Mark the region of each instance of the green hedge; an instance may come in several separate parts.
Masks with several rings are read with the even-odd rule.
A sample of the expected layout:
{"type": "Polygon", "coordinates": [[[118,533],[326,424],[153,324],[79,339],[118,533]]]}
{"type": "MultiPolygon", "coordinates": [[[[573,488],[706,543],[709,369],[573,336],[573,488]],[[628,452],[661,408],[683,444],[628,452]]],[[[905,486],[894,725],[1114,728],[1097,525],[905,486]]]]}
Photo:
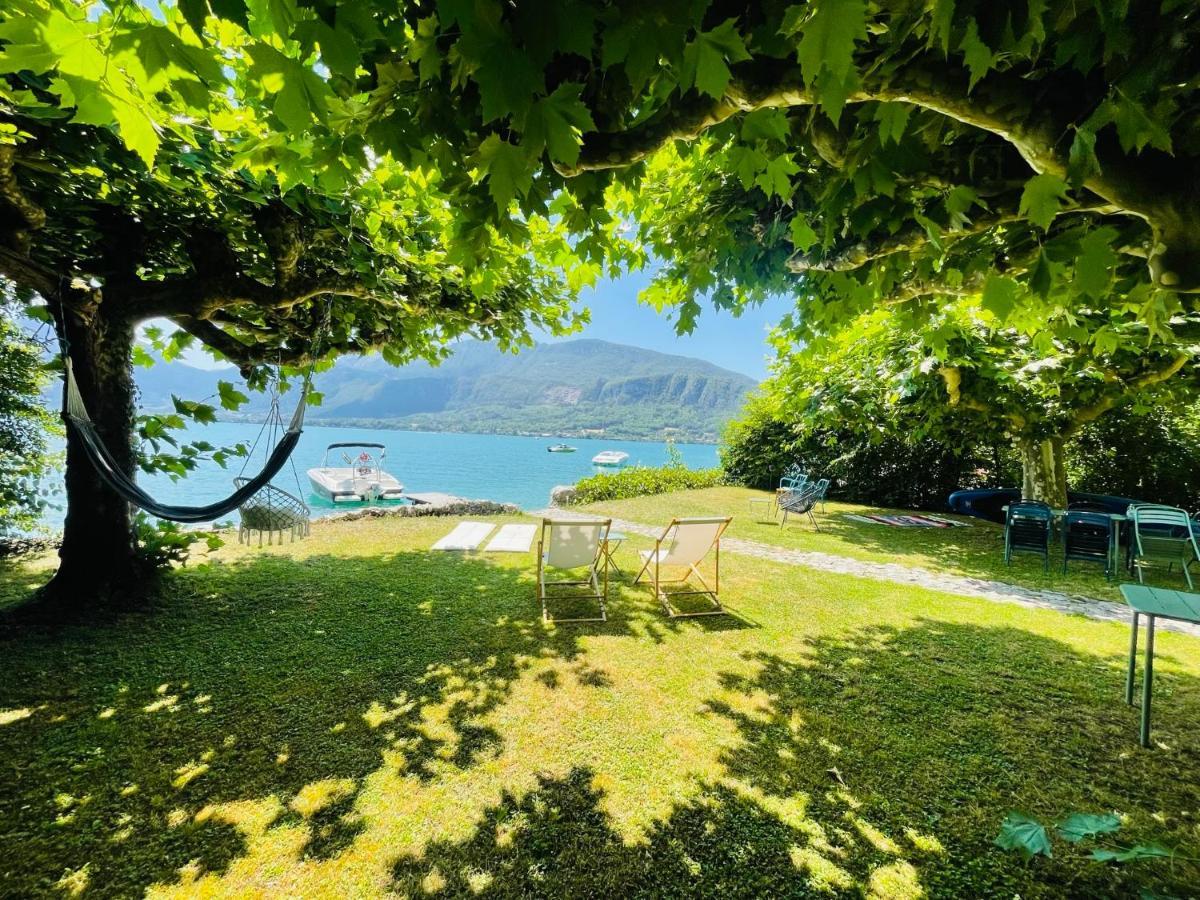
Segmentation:
{"type": "Polygon", "coordinates": [[[691,489],[710,487],[723,483],[723,471],[719,468],[694,470],[680,467],[638,467],[607,474],[598,474],[582,480],[576,484],[576,503],[582,504],[691,489]]]}

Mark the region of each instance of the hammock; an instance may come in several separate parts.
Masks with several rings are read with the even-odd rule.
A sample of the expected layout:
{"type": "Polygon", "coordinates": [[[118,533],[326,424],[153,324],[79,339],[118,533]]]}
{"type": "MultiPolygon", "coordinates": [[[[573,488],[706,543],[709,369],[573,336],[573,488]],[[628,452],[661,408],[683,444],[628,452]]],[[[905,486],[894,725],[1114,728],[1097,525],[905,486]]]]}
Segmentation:
{"type": "Polygon", "coordinates": [[[65,418],[79,439],[90,461],[105,484],[130,503],[159,518],[184,523],[204,523],[228,514],[239,508],[269,483],[288,461],[300,439],[310,382],[306,379],[289,427],[268,457],[263,469],[250,479],[238,479],[240,485],[227,498],[205,506],[179,506],[158,503],[122,470],[98,434],[84,404],[68,357],[66,361],[67,405],[65,418]]]}

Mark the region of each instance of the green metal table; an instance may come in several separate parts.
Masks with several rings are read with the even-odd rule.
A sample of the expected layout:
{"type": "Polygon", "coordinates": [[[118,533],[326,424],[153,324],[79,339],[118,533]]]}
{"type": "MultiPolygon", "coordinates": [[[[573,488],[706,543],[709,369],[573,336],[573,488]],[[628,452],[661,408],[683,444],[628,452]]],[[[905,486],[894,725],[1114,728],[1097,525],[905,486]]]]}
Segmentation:
{"type": "Polygon", "coordinates": [[[1158,617],[1200,625],[1200,594],[1131,584],[1122,584],[1119,589],[1132,611],[1132,624],[1129,665],[1126,682],[1126,703],[1133,705],[1134,684],[1138,639],[1139,618],[1144,615],[1147,619],[1144,679],[1143,683],[1140,736],[1141,747],[1149,747],[1155,622],[1158,617]]]}

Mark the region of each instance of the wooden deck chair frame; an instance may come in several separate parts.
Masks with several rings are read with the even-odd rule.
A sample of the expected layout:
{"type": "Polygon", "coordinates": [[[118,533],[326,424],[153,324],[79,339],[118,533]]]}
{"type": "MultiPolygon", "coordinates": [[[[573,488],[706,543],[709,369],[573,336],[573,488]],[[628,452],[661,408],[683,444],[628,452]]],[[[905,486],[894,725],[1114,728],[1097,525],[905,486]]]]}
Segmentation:
{"type": "Polygon", "coordinates": [[[661,535],[656,539],[654,551],[643,551],[645,562],[633,583],[638,585],[653,562],[653,590],[668,617],[677,618],[728,614],[719,600],[720,576],[720,539],[733,517],[700,517],[696,518],[674,518],[661,535]],[[719,524],[712,542],[696,560],[685,563],[662,563],[664,543],[673,542],[678,528],[691,524],[719,524]],[[679,611],[671,602],[671,596],[692,596],[696,595],[708,596],[713,608],[689,613],[679,611]],[[714,561],[713,586],[709,587],[699,569],[699,564],[713,551],[714,561]],[[702,588],[694,590],[675,591],[668,595],[663,586],[669,584],[686,584],[694,576],[702,588]],[[682,578],[666,580],[661,577],[661,569],[664,565],[687,569],[682,578]]]}
{"type": "Polygon", "coordinates": [[[612,519],[556,519],[544,518],[537,548],[537,595],[542,611],[543,621],[559,623],[576,622],[605,622],[607,618],[606,608],[608,589],[608,567],[605,563],[605,549],[612,519]],[[552,532],[555,528],[566,528],[573,526],[592,526],[601,528],[594,556],[590,563],[584,563],[570,568],[588,567],[587,577],[581,580],[551,581],[546,580],[546,568],[558,568],[547,564],[547,550],[552,532]],[[599,616],[587,616],[560,618],[552,616],[549,609],[552,590],[569,588],[576,592],[559,596],[574,599],[595,599],[599,606],[599,616]],[[589,588],[589,593],[581,593],[575,590],[582,587],[589,588]]]}

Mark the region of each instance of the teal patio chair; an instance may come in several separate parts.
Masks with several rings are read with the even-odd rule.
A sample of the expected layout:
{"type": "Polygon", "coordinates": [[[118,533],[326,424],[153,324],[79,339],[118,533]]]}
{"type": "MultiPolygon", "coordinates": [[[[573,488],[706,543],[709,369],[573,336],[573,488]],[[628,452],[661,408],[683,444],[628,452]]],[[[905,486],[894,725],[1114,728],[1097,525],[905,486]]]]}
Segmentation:
{"type": "Polygon", "coordinates": [[[1191,520],[1185,510],[1163,505],[1143,504],[1131,508],[1132,538],[1131,542],[1132,564],[1137,571],[1139,583],[1144,583],[1143,570],[1149,562],[1167,563],[1169,573],[1178,562],[1190,590],[1194,587],[1188,567],[1200,557],[1191,520]]]}
{"type": "Polygon", "coordinates": [[[807,515],[816,531],[821,532],[812,510],[818,501],[815,486],[811,484],[804,488],[788,491],[780,495],[779,508],[783,513],[783,518],[780,524],[781,528],[787,525],[788,514],[799,516],[807,515]]]}
{"type": "Polygon", "coordinates": [[[1011,565],[1013,556],[1019,553],[1042,555],[1045,573],[1049,571],[1049,547],[1053,512],[1047,504],[1037,501],[1023,500],[1010,505],[1006,514],[1004,559],[1006,564],[1011,565]]]}
{"type": "Polygon", "coordinates": [[[831,483],[829,478],[824,478],[817,481],[813,487],[816,502],[820,503],[822,515],[825,511],[825,504],[826,494],[831,483]]]}
{"type": "Polygon", "coordinates": [[[1063,557],[1062,572],[1067,574],[1069,560],[1100,563],[1103,567],[1107,579],[1112,577],[1113,522],[1106,512],[1069,509],[1064,517],[1063,530],[1063,557]]]}

